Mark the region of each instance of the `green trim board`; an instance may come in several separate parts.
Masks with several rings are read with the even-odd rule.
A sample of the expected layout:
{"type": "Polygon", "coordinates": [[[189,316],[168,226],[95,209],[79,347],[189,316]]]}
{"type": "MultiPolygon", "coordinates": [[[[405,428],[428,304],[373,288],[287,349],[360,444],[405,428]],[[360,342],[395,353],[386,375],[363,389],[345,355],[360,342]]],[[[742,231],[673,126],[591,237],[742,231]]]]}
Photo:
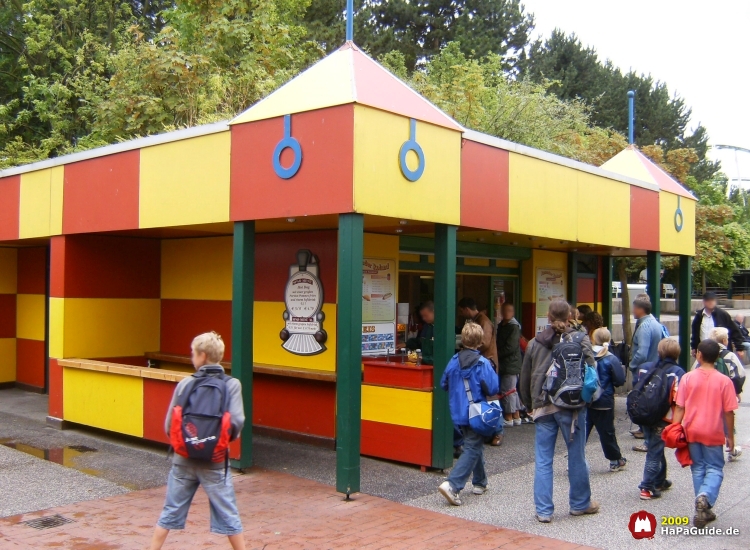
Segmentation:
{"type": "Polygon", "coordinates": [[[692,257],[681,255],[679,258],[679,285],[678,289],[679,341],[681,349],[680,358],[680,365],[687,372],[691,366],[690,342],[691,334],[692,308],[692,257]]]}
{"type": "Polygon", "coordinates": [[[613,271],[613,259],[609,256],[602,256],[600,259],[601,263],[602,283],[602,315],[605,327],[609,327],[611,330],[613,317],[612,310],[612,293],[613,271]]]}
{"type": "Polygon", "coordinates": [[[243,403],[246,419],[241,435],[240,444],[240,459],[232,462],[233,467],[243,469],[251,466],[253,455],[252,419],[253,401],[253,337],[255,258],[255,221],[241,221],[234,223],[233,252],[232,322],[232,375],[241,382],[243,403]]]}
{"type": "Polygon", "coordinates": [[[336,402],[337,406],[336,423],[336,490],[349,496],[360,491],[361,408],[361,391],[362,293],[364,218],[361,214],[340,214],[339,219],[338,237],[337,334],[336,350],[337,359],[336,402]]]}
{"type": "Polygon", "coordinates": [[[567,255],[567,301],[571,304],[578,304],[577,295],[578,265],[578,253],[570,251],[567,255]]]}
{"type": "Polygon", "coordinates": [[[450,468],[453,464],[453,426],[450,416],[447,393],[440,386],[441,379],[448,362],[455,352],[456,267],[456,226],[437,224],[435,228],[435,288],[434,292],[435,314],[433,391],[432,448],[432,467],[440,469],[450,468]]]}
{"type": "MultiPolygon", "coordinates": [[[[457,265],[456,269],[458,274],[472,274],[495,275],[519,276],[520,272],[520,268],[502,268],[490,266],[489,267],[481,266],[473,266],[457,265]]],[[[411,262],[399,261],[399,271],[404,272],[412,271],[415,272],[429,272],[431,273],[435,271],[435,263],[411,262]]]]}
{"type": "MultiPolygon", "coordinates": [[[[532,250],[527,248],[461,241],[456,241],[456,254],[459,256],[469,256],[498,259],[525,260],[530,259],[532,254],[532,250]]],[[[407,253],[423,253],[432,254],[435,249],[435,245],[436,239],[424,237],[405,236],[400,236],[399,245],[400,252],[407,253]]]]}
{"type": "Polygon", "coordinates": [[[647,251],[647,292],[650,298],[652,306],[652,314],[657,320],[660,318],[661,294],[661,254],[657,251],[647,251]]]}

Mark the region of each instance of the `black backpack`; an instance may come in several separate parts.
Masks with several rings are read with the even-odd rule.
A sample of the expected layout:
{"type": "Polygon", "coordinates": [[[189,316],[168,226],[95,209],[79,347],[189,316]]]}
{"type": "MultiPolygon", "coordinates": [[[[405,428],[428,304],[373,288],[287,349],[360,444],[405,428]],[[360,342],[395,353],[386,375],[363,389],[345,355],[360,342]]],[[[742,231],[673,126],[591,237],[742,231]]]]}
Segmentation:
{"type": "Polygon", "coordinates": [[[561,408],[568,409],[582,409],[586,404],[582,396],[586,365],[584,361],[582,342],[586,335],[578,331],[562,334],[560,341],[554,347],[552,353],[552,363],[547,371],[543,389],[546,393],[549,402],[561,408]]]}
{"type": "Polygon", "coordinates": [[[726,356],[729,354],[730,350],[725,348],[720,351],[720,355],[715,364],[715,369],[731,379],[736,393],[738,396],[742,391],[746,377],[740,375],[734,362],[726,360],[726,356]]]}
{"type": "Polygon", "coordinates": [[[627,367],[629,363],[630,359],[629,355],[630,353],[630,346],[624,341],[616,345],[614,342],[610,343],[609,352],[619,359],[622,364],[627,367]]]}
{"type": "Polygon", "coordinates": [[[626,405],[628,414],[633,423],[640,425],[653,426],[663,419],[670,407],[670,398],[671,384],[667,376],[666,364],[659,363],[647,376],[642,376],[627,397],[626,405]]]}
{"type": "Polygon", "coordinates": [[[230,380],[219,367],[208,367],[194,374],[176,401],[172,414],[172,422],[170,428],[170,443],[175,453],[187,458],[212,462],[227,462],[231,435],[231,416],[228,410],[229,399],[226,381],[230,380]]]}

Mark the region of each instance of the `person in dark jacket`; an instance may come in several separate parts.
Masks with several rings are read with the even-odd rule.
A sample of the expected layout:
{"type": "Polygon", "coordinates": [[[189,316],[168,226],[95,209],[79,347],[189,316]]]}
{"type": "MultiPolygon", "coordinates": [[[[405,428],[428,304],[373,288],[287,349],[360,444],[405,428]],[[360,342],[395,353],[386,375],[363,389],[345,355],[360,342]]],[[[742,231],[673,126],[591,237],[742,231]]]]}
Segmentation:
{"type": "Polygon", "coordinates": [[[607,350],[612,336],[607,328],[597,328],[593,333],[593,350],[596,355],[597,369],[602,392],[599,398],[590,405],[587,414],[587,441],[593,428],[596,427],[604,455],[610,462],[609,471],[614,472],[619,471],[626,466],[627,461],[622,455],[616,437],[614,422],[614,395],[615,387],[622,386],[625,382],[625,370],[619,359],[607,350]]]}
{"type": "Polygon", "coordinates": [[[732,319],[730,314],[717,306],[717,295],[713,292],[706,292],[703,297],[703,303],[704,307],[698,310],[692,322],[691,345],[691,354],[695,357],[698,344],[705,339],[710,339],[711,330],[715,327],[723,327],[729,329],[729,339],[733,347],[735,352],[741,354],[740,359],[744,358],[744,340],[738,326],[732,319]]]}
{"type": "Polygon", "coordinates": [[[520,346],[521,326],[514,316],[515,312],[513,304],[506,302],[502,306],[502,319],[497,328],[497,345],[500,392],[504,396],[501,401],[506,426],[520,425],[522,422],[520,416],[520,400],[516,389],[519,375],[521,371],[522,359],[520,346]]]}
{"type": "Polygon", "coordinates": [[[469,425],[469,401],[464,381],[467,381],[474,402],[483,400],[499,391],[497,376],[489,361],[481,355],[477,348],[481,345],[484,333],[482,326],[472,322],[467,322],[462,329],[461,338],[463,349],[450,360],[441,379],[441,386],[448,394],[451,418],[455,426],[460,428],[464,437],[464,450],[451,470],[447,480],[437,488],[450,504],[457,506],[461,505],[459,494],[472,474],[473,495],[482,495],[487,489],[488,482],[484,466],[483,446],[484,442],[483,436],[473,431],[469,425]]]}
{"type": "Polygon", "coordinates": [[[664,453],[665,444],[661,436],[663,429],[672,422],[677,391],[679,382],[685,372],[677,363],[681,349],[678,342],[672,339],[663,339],[658,346],[659,359],[654,362],[647,363],[640,366],[639,379],[643,378],[647,380],[656,368],[664,368],[670,388],[669,394],[670,406],[666,416],[654,426],[642,426],[644,433],[645,444],[647,448],[643,479],[639,486],[641,500],[649,500],[660,497],[662,491],[671,488],[672,482],[667,477],[667,463],[664,453]]]}

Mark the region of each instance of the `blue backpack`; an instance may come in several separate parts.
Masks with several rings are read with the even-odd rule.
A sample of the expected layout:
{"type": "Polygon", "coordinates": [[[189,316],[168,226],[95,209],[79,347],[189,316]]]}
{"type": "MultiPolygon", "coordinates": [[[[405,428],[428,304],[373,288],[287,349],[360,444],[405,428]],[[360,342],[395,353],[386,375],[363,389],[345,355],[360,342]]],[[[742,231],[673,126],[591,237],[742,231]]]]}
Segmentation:
{"type": "Polygon", "coordinates": [[[670,337],[670,335],[669,331],[665,325],[661,324],[660,323],[662,335],[662,339],[665,339],[670,337]]]}
{"type": "Polygon", "coordinates": [[[466,393],[469,404],[469,427],[475,432],[482,436],[487,437],[494,435],[499,430],[501,422],[503,421],[501,404],[496,400],[489,401],[483,400],[475,403],[468,381],[465,377],[463,380],[466,393]]]}

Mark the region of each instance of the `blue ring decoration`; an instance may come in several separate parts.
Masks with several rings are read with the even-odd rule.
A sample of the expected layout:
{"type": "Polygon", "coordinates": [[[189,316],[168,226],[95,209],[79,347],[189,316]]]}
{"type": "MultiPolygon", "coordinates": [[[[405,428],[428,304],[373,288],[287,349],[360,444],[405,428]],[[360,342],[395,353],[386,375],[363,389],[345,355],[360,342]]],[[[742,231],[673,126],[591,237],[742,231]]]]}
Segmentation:
{"type": "Polygon", "coordinates": [[[283,179],[290,179],[297,173],[301,165],[302,159],[302,150],[299,141],[295,138],[291,136],[291,115],[284,115],[284,136],[277,144],[274,150],[273,157],[273,167],[276,174],[283,179]],[[281,164],[280,159],[283,150],[289,148],[294,152],[294,161],[288,168],[284,168],[281,164]]]}
{"type": "Polygon", "coordinates": [[[405,178],[413,182],[418,180],[423,174],[425,167],[425,159],[423,151],[416,139],[416,119],[410,119],[410,132],[409,139],[401,146],[399,154],[399,162],[401,171],[405,178]],[[419,163],[416,170],[410,170],[406,161],[406,156],[409,151],[414,151],[418,157],[419,163]]]}
{"type": "Polygon", "coordinates": [[[681,231],[684,225],[684,217],[683,213],[681,209],[681,198],[682,197],[678,196],[678,205],[674,217],[674,223],[676,231],[679,232],[681,231]],[[679,222],[677,221],[679,217],[679,222]]]}

